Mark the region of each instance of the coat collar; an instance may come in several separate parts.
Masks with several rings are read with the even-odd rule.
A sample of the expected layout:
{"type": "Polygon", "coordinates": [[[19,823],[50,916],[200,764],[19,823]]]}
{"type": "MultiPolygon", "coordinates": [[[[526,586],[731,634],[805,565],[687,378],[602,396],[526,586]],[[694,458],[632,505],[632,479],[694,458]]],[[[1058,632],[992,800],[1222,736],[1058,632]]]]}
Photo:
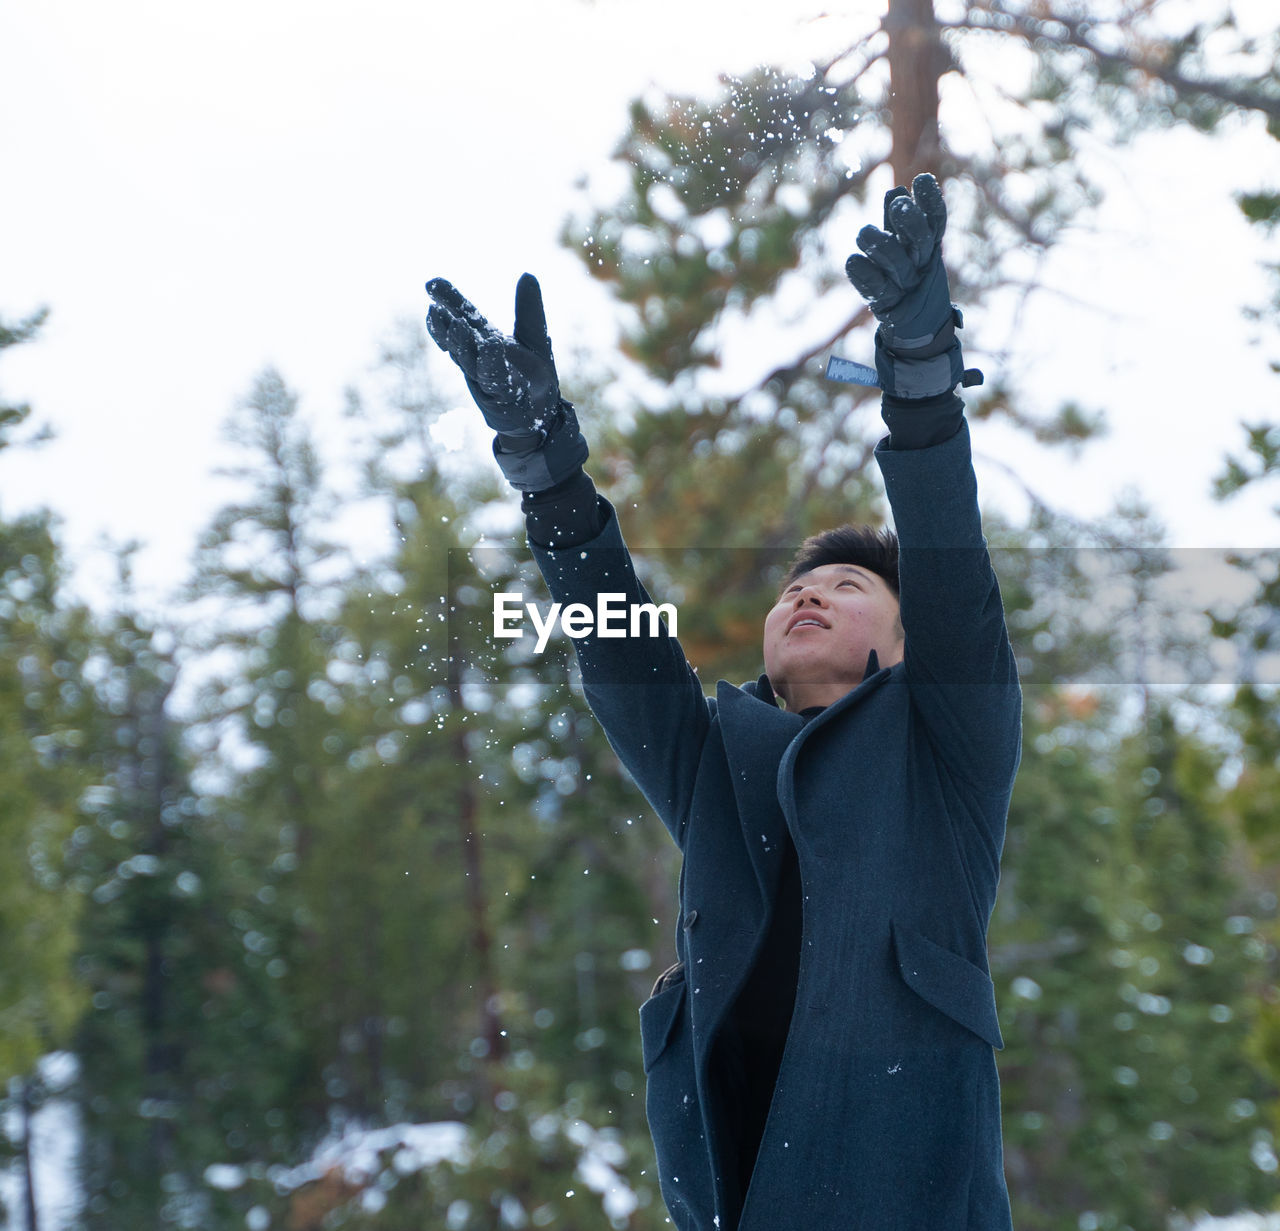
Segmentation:
{"type": "Polygon", "coordinates": [[[766,675],[761,675],[758,680],[738,687],[722,680],[717,683],[717,708],[735,788],[741,803],[743,793],[739,785],[757,777],[761,767],[766,764],[776,765],[778,757],[806,724],[799,715],[781,709],[766,675]],[[773,758],[766,755],[771,751],[777,753],[773,758]]]}
{"type": "Polygon", "coordinates": [[[864,699],[890,677],[893,669],[880,667],[877,653],[873,648],[869,653],[863,678],[860,683],[838,700],[827,707],[807,724],[803,733],[806,739],[811,730],[830,721],[839,714],[844,712],[864,699]]]}
{"type": "MultiPolygon", "coordinates": [[[[805,724],[798,715],[782,709],[767,674],[761,674],[756,681],[734,686],[723,680],[717,683],[717,709],[727,734],[751,736],[763,722],[767,729],[788,730],[794,737],[805,724]],[[789,721],[784,724],[778,724],[777,715],[789,721]]],[[[862,681],[849,692],[814,718],[812,723],[827,722],[833,713],[843,712],[890,676],[892,668],[880,668],[877,652],[873,648],[869,653],[862,681]]]]}
{"type": "MultiPolygon", "coordinates": [[[[784,714],[789,712],[781,709],[778,699],[767,674],[761,674],[756,681],[734,686],[723,680],[717,683],[717,704],[720,715],[725,716],[726,704],[735,717],[747,715],[752,723],[759,721],[763,706],[784,714]]],[[[888,674],[888,669],[880,668],[877,651],[870,649],[862,681],[841,699],[825,709],[817,718],[825,718],[826,714],[838,707],[843,708],[862,692],[865,686],[875,677],[888,674]]]]}

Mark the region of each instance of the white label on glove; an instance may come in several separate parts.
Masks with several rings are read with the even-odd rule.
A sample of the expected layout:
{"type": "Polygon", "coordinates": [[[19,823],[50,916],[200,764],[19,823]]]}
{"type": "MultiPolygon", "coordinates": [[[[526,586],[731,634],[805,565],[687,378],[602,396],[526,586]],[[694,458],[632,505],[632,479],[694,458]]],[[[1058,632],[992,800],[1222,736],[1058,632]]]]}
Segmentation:
{"type": "Polygon", "coordinates": [[[829,359],[825,375],[827,379],[869,387],[880,387],[880,380],[875,368],[832,355],[829,359]]]}

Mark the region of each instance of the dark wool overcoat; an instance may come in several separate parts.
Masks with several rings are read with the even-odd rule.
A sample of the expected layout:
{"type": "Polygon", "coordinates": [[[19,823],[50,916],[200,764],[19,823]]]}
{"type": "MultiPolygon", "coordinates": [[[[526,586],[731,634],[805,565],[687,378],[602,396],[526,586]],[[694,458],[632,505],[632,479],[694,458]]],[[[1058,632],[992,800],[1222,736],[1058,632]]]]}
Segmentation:
{"type": "MultiPolygon", "coordinates": [[[[576,642],[586,697],[618,755],[683,852],[676,968],[640,1009],[647,1106],[664,1200],[679,1231],[1008,1231],[1011,1223],[1003,1171],[999,1086],[993,1050],[1003,1047],[986,953],[986,930],[995,899],[1007,808],[1020,752],[1020,692],[996,582],[981,531],[967,425],[954,438],[923,450],[876,449],[900,543],[900,597],[906,659],[883,670],[873,661],[861,684],[809,722],[778,707],[766,678],[736,688],[722,681],[708,698],[672,637],[586,637],[576,642]],[[803,906],[798,980],[790,1029],[749,1188],[735,1176],[735,1102],[718,1083],[717,1038],[770,928],[786,831],[798,856],[803,906]]],[[[593,606],[598,593],[623,593],[629,602],[651,601],[636,579],[611,508],[600,535],[584,545],[533,550],[554,599],[593,606]]]]}

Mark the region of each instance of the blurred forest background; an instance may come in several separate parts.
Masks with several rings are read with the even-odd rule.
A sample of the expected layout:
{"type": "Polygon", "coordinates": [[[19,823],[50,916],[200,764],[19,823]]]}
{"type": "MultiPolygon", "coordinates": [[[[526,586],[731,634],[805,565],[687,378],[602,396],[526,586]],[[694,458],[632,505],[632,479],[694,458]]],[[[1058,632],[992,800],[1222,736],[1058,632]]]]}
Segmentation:
{"type": "MultiPolygon", "coordinates": [[[[672,952],[677,855],[616,764],[580,697],[565,641],[543,656],[491,637],[491,592],[539,588],[521,533],[484,537],[513,499],[487,457],[444,453],[430,429],[456,396],[456,379],[415,326],[386,348],[378,381],[348,395],[352,423],[364,434],[363,492],[397,528],[394,554],[356,564],[334,529],[343,509],[285,374],[259,372],[228,421],[241,493],[207,528],[180,600],[166,613],[139,609],[124,550],[112,610],[91,610],[67,597],[65,556],[52,513],[0,519],[0,1162],[11,1177],[8,1226],[43,1229],[32,1126],[59,1107],[72,1129],[78,1228],[631,1229],[666,1226],[647,1136],[636,1010],[672,952]]],[[[819,376],[832,347],[866,358],[872,324],[842,272],[856,223],[879,220],[880,187],[929,168],[945,181],[953,294],[967,311],[1016,314],[1062,229],[1090,225],[1090,155],[1159,126],[1222,134],[1256,123],[1280,140],[1280,36],[1248,38],[1226,3],[890,0],[879,33],[798,77],[764,67],[706,96],[637,100],[615,155],[630,187],[566,220],[563,240],[617,299],[618,353],[575,359],[560,337],[561,381],[580,409],[596,484],[615,502],[655,597],[679,603],[681,641],[705,681],[753,679],[778,561],[814,529],[886,513],[871,452],[880,433],[874,398],[819,376]],[[773,296],[798,340],[792,360],[735,395],[714,380],[726,338],[773,296]]],[[[1280,672],[1280,573],[1275,552],[1220,558],[1169,550],[1151,513],[1129,497],[1103,522],[1083,523],[1035,491],[1024,524],[987,519],[1025,686],[1025,744],[989,945],[1001,1016],[1007,1178],[1020,1231],[1166,1231],[1211,1215],[1280,1209],[1280,672]],[[1169,599],[1169,579],[1190,575],[1192,598],[1169,599]]],[[[988,423],[1013,424],[1075,465],[1114,407],[1068,405],[1036,417],[989,347],[987,385],[966,397],[978,452],[988,423]]],[[[1222,461],[1220,496],[1277,479],[1280,425],[1242,423],[1239,453],[1222,461]]],[[[1266,260],[1280,197],[1263,169],[1238,199],[1266,260]]],[[[2,406],[0,446],[29,449],[40,408],[2,406]]],[[[38,346],[43,313],[8,318],[0,347],[38,346]]],[[[1255,306],[1261,331],[1280,323],[1278,299],[1255,306]]]]}

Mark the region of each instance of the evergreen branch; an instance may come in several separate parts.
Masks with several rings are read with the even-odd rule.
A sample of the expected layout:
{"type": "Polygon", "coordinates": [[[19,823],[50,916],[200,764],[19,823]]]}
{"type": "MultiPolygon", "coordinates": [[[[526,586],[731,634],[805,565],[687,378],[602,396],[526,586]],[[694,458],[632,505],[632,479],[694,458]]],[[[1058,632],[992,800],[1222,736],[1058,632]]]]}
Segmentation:
{"type": "Polygon", "coordinates": [[[37,310],[27,317],[12,323],[7,323],[0,318],[0,350],[32,340],[36,336],[48,317],[50,311],[46,306],[37,310]]]}
{"type": "Polygon", "coordinates": [[[976,159],[958,155],[949,151],[948,155],[956,169],[965,173],[993,214],[1007,222],[1027,244],[1041,250],[1049,248],[1049,241],[1035,232],[1029,219],[1025,216],[1012,213],[995,189],[995,181],[989,176],[981,172],[976,159]]]}
{"type": "Polygon", "coordinates": [[[1025,495],[1035,511],[1048,519],[1060,521],[1071,520],[1076,526],[1080,524],[1077,519],[1070,519],[1069,515],[1057,513],[1040,497],[1013,466],[985,452],[973,450],[974,460],[981,460],[1004,472],[1025,495]]]}
{"type": "MultiPolygon", "coordinates": [[[[874,66],[887,58],[888,46],[887,41],[884,46],[868,55],[848,80],[842,81],[842,88],[846,89],[856,86],[857,82],[874,66]]],[[[823,80],[828,79],[832,71],[856,50],[861,49],[861,45],[855,44],[824,63],[816,66],[818,74],[823,80]]]]}
{"type": "MultiPolygon", "coordinates": [[[[870,309],[864,304],[829,337],[800,355],[792,363],[776,368],[765,376],[751,392],[766,388],[773,381],[778,380],[789,383],[801,375],[806,365],[843,338],[855,328],[866,322],[870,315],[870,309]]],[[[735,405],[747,395],[743,393],[730,401],[735,405]]]]}
{"type": "Polygon", "coordinates": [[[1014,32],[1030,46],[1041,40],[1060,46],[1068,46],[1086,52],[1100,66],[1138,72],[1168,86],[1180,96],[1199,95],[1243,110],[1260,112],[1274,122],[1280,122],[1280,95],[1252,89],[1221,80],[1191,78],[1175,68],[1148,57],[1139,57],[1106,50],[1088,37],[1084,24],[1049,10],[1044,18],[1015,13],[1002,6],[993,6],[993,14],[999,15],[999,22],[982,21],[983,10],[968,10],[962,19],[938,22],[942,29],[1003,33],[1014,32]]]}

